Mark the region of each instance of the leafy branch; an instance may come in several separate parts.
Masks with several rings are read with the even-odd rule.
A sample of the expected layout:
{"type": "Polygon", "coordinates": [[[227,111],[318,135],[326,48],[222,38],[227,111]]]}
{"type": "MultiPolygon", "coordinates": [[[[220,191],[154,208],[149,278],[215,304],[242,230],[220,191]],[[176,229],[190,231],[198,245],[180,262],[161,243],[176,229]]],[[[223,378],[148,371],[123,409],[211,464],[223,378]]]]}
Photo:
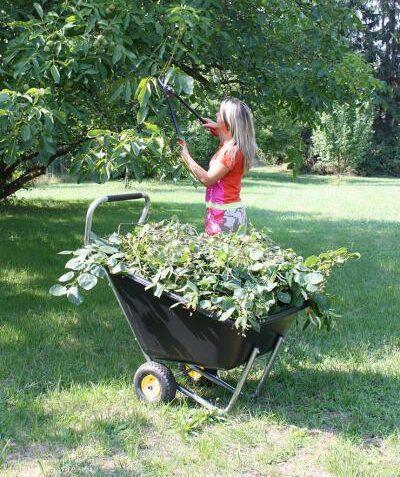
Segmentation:
{"type": "Polygon", "coordinates": [[[53,295],[66,295],[69,300],[78,305],[83,300],[78,289],[89,290],[96,285],[98,277],[105,276],[106,272],[113,274],[128,274],[149,280],[148,289],[152,289],[155,296],[159,297],[166,291],[181,295],[182,300],[173,305],[202,310],[217,316],[220,321],[233,320],[237,329],[244,333],[249,328],[258,329],[268,315],[290,307],[307,307],[305,327],[311,324],[329,329],[332,321],[337,316],[329,306],[328,296],[325,292],[326,283],[333,267],[343,264],[350,259],[359,257],[358,253],[349,253],[345,247],[303,259],[290,249],[281,249],[263,232],[252,229],[247,236],[223,234],[216,237],[198,233],[193,227],[175,220],[169,220],[136,227],[130,234],[118,236],[114,234],[108,238],[109,246],[100,240],[73,252],[60,252],[74,254],[65,267],[71,270],[58,279],[62,284],[53,286],[50,291],[53,295]]]}

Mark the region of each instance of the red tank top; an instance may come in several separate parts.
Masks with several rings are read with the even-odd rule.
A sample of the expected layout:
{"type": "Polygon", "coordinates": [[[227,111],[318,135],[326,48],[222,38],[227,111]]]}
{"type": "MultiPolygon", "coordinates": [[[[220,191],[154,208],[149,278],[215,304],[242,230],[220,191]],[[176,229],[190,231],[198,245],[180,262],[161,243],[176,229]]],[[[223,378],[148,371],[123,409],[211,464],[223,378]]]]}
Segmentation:
{"type": "Polygon", "coordinates": [[[226,204],[240,201],[241,183],[244,170],[244,157],[241,151],[238,152],[232,160],[225,154],[221,157],[217,157],[218,152],[221,147],[220,146],[210,161],[210,167],[213,161],[219,161],[229,169],[229,172],[213,185],[206,188],[206,202],[211,202],[219,204],[226,204]]]}

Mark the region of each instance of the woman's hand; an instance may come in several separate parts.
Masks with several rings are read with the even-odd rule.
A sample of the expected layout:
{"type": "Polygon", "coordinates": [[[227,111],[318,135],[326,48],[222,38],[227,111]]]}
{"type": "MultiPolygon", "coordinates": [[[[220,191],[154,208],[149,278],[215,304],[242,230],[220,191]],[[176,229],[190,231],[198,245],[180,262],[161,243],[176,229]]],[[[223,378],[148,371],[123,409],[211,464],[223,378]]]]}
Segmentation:
{"type": "Polygon", "coordinates": [[[218,137],[219,135],[219,128],[218,123],[208,118],[205,118],[206,123],[203,123],[203,127],[207,130],[214,136],[218,137]]]}
{"type": "Polygon", "coordinates": [[[194,161],[190,154],[188,149],[187,144],[183,139],[178,139],[178,142],[181,148],[181,157],[191,173],[204,185],[207,187],[212,185],[229,172],[229,169],[224,165],[218,161],[215,165],[210,168],[210,171],[207,171],[194,161]]]}
{"type": "Polygon", "coordinates": [[[181,147],[181,153],[180,151],[181,156],[185,159],[189,156],[190,158],[190,155],[187,144],[183,139],[178,139],[178,142],[181,147]]]}

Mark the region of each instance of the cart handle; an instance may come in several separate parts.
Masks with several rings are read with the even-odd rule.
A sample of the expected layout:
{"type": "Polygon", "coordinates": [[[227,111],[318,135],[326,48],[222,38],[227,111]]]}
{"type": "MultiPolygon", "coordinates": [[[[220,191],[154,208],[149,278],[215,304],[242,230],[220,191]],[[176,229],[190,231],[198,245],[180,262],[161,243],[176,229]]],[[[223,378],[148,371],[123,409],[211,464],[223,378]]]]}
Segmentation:
{"type": "Polygon", "coordinates": [[[109,195],[103,196],[96,199],[91,203],[87,211],[86,218],[84,238],[84,244],[89,245],[91,240],[90,237],[92,229],[92,220],[94,212],[99,205],[105,202],[111,202],[142,199],[146,201],[140,217],[138,224],[144,224],[146,220],[149,211],[150,205],[150,199],[148,195],[144,193],[138,192],[134,193],[119,194],[109,195]]]}

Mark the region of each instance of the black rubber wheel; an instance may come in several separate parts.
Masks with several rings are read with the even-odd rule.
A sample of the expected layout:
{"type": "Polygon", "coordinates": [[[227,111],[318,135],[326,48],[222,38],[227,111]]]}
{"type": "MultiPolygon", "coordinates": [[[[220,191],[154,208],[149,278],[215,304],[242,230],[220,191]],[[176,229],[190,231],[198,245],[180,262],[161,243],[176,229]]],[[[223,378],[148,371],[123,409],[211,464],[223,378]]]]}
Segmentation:
{"type": "Polygon", "coordinates": [[[139,400],[150,402],[169,402],[173,400],[176,394],[177,386],[175,378],[171,370],[167,367],[159,363],[151,361],[143,364],[139,367],[134,376],[134,386],[136,394],[139,400]]]}
{"type": "MultiPolygon", "coordinates": [[[[181,363],[180,365],[179,363],[179,368],[183,375],[187,377],[187,378],[196,383],[202,385],[211,386],[213,383],[199,373],[195,371],[190,369],[187,365],[181,363]]],[[[218,370],[211,369],[207,368],[202,368],[207,372],[216,376],[218,376],[218,370]]]]}

